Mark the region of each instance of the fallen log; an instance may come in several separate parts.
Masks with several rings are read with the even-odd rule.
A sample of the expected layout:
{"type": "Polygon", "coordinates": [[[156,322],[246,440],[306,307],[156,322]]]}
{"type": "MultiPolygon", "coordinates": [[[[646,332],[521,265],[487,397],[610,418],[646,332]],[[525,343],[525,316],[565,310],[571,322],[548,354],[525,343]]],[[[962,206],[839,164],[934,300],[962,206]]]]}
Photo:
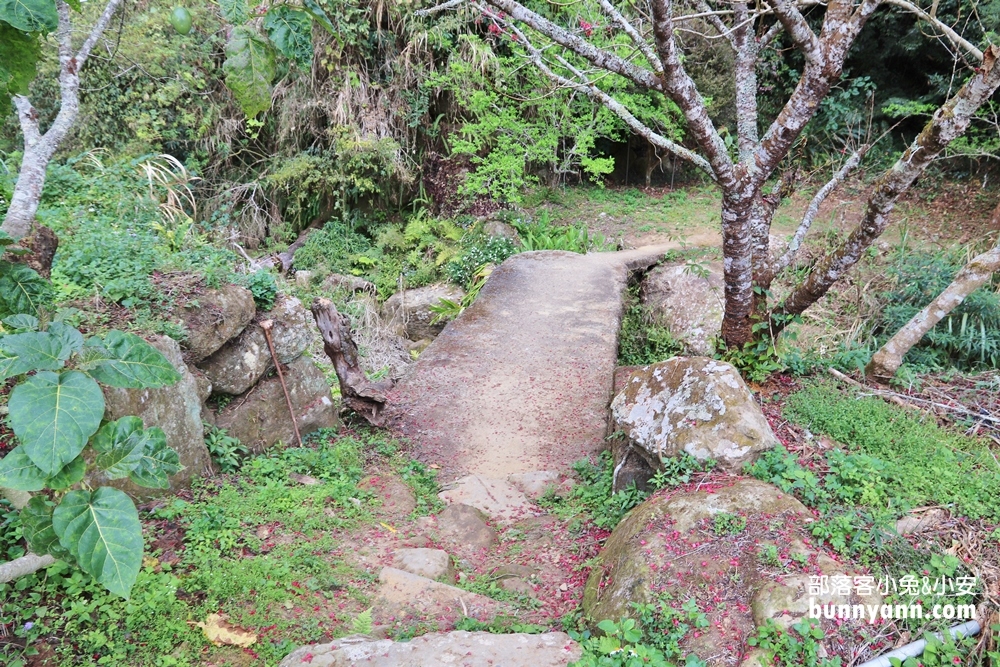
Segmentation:
{"type": "Polygon", "coordinates": [[[315,321],[324,341],[324,351],[331,360],[338,378],[343,404],[356,412],[374,426],[383,426],[384,419],[383,412],[387,398],[386,394],[392,389],[394,382],[390,380],[374,382],[368,379],[358,361],[358,348],[352,336],[349,318],[339,313],[333,303],[328,299],[318,297],[313,302],[311,308],[315,321]]]}

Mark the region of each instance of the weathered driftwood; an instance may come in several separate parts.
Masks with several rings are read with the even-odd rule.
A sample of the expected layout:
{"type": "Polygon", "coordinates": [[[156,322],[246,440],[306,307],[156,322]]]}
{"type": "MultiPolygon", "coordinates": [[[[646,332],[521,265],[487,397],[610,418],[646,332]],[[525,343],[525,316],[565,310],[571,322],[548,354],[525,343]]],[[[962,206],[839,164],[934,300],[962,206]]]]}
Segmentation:
{"type": "Polygon", "coordinates": [[[316,298],[311,307],[313,315],[324,342],[324,351],[333,363],[339,382],[343,404],[365,418],[371,425],[382,426],[384,419],[383,412],[388,392],[394,384],[392,380],[373,382],[367,378],[358,361],[358,348],[352,337],[349,318],[339,313],[331,301],[323,298],[316,298]]]}

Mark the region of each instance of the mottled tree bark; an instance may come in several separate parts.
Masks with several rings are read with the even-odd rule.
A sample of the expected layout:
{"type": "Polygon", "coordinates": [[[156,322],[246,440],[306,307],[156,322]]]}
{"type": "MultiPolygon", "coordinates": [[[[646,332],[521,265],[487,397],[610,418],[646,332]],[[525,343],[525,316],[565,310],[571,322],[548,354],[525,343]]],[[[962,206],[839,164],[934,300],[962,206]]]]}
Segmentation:
{"type": "Polygon", "coordinates": [[[76,121],[79,111],[80,72],[91,52],[123,0],[109,0],[104,10],[79,49],[74,51],[72,40],[72,24],[69,6],[62,0],[57,0],[59,23],[56,34],[59,54],[59,73],[60,103],[59,110],[51,126],[42,134],[39,124],[39,114],[26,96],[17,95],[13,98],[24,140],[24,151],[15,187],[8,210],[1,228],[13,238],[20,239],[30,234],[44,186],[48,163],[76,121]]]}

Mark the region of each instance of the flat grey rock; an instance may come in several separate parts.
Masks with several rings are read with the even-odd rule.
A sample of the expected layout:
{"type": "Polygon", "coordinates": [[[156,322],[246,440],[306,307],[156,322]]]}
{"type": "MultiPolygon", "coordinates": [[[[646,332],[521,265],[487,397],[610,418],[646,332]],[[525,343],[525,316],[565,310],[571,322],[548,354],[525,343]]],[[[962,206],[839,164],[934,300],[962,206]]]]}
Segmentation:
{"type": "Polygon", "coordinates": [[[428,548],[404,548],[396,550],[394,564],[397,568],[413,574],[435,580],[445,580],[455,582],[455,571],[449,554],[443,550],[428,548]]]}
{"type": "Polygon", "coordinates": [[[448,504],[461,503],[478,509],[494,520],[500,522],[509,522],[535,515],[537,513],[524,494],[506,481],[475,475],[469,475],[455,482],[438,494],[440,499],[448,504]]]}
{"type": "Polygon", "coordinates": [[[446,633],[431,633],[417,637],[407,642],[394,642],[390,640],[378,640],[356,635],[340,639],[329,644],[305,646],[294,651],[280,663],[280,667],[347,667],[357,665],[376,667],[434,667],[439,666],[468,667],[563,667],[579,659],[581,654],[580,646],[564,633],[556,632],[541,634],[493,634],[485,632],[454,631],[446,633]]]}

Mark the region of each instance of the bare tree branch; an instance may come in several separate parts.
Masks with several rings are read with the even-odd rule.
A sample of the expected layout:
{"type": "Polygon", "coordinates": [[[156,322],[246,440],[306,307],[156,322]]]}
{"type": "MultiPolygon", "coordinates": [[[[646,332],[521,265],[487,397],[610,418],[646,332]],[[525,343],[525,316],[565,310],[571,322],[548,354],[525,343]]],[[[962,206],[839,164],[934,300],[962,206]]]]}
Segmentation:
{"type": "Polygon", "coordinates": [[[673,35],[672,6],[670,0],[652,0],[655,39],[658,54],[664,67],[663,75],[665,92],[681,109],[687,120],[689,130],[705,153],[717,180],[724,189],[735,188],[737,180],[732,163],[724,142],[710,119],[703,100],[694,83],[683,67],[680,53],[673,35]]]}
{"type": "Polygon", "coordinates": [[[996,64],[1000,55],[1000,47],[993,45],[984,53],[983,65],[964,86],[935,113],[923,130],[895,164],[876,183],[875,189],[869,198],[861,221],[841,247],[813,269],[804,282],[797,287],[781,305],[772,311],[772,328],[779,333],[789,321],[789,316],[798,315],[821,298],[860,258],[862,254],[885,230],[896,201],[946,146],[965,132],[980,106],[991,97],[1000,85],[1000,67],[996,64]]]}
{"type": "Polygon", "coordinates": [[[982,61],[984,56],[983,52],[974,45],[960,35],[944,22],[932,15],[926,12],[918,6],[906,0],[885,0],[886,3],[900,7],[912,13],[922,20],[929,23],[941,32],[946,39],[952,43],[955,47],[960,49],[972,56],[978,61],[982,61]]]}
{"type": "Polygon", "coordinates": [[[76,58],[78,67],[82,67],[88,58],[97,41],[103,33],[123,1],[124,0],[110,0],[77,53],[76,58]]]}
{"type": "Polygon", "coordinates": [[[613,6],[609,0],[598,0],[605,13],[613,19],[626,33],[646,59],[650,65],[658,71],[662,70],[663,66],[655,52],[647,41],[631,23],[613,6]]]}
{"type": "Polygon", "coordinates": [[[985,284],[996,271],[1000,270],[1000,244],[977,256],[958,272],[952,283],[898,331],[873,356],[865,370],[868,377],[882,381],[889,381],[898,370],[907,352],[970,294],[985,284]]]}
{"type": "Polygon", "coordinates": [[[585,40],[521,5],[515,0],[486,0],[486,4],[525,24],[592,63],[596,67],[618,74],[645,88],[663,92],[663,85],[657,74],[636,65],[617,55],[594,46],[585,40]]]}
{"type": "Polygon", "coordinates": [[[533,45],[524,33],[509,21],[497,18],[501,22],[516,35],[527,51],[534,65],[547,77],[558,85],[580,91],[597,100],[615,114],[635,132],[657,147],[668,151],[690,162],[714,179],[712,168],[707,160],[690,150],[666,138],[641,122],[623,105],[598,87],[584,74],[564,59],[557,56],[561,65],[574,74],[580,81],[575,81],[554,72],[545,62],[541,51],[533,45]]]}
{"type": "MultiPolygon", "coordinates": [[[[729,28],[724,24],[719,13],[713,11],[706,0],[697,0],[695,6],[699,13],[706,18],[711,25],[717,30],[720,35],[724,35],[734,50],[738,48],[733,35],[729,28]]],[[[737,17],[737,21],[741,20],[737,17]]]]}
{"type": "Polygon", "coordinates": [[[759,143],[756,151],[754,181],[755,185],[763,184],[767,180],[798,138],[806,125],[813,117],[832,86],[840,78],[847,52],[867,20],[882,0],[863,0],[857,9],[852,12],[852,0],[831,0],[827,7],[820,39],[823,45],[821,64],[807,64],[794,91],[759,143]]]}
{"type": "Polygon", "coordinates": [[[807,62],[815,66],[821,65],[823,61],[823,55],[819,40],[795,5],[787,0],[770,0],[770,4],[779,21],[791,38],[796,47],[801,51],[807,62]]]}
{"type": "Polygon", "coordinates": [[[792,263],[819,210],[820,206],[831,193],[842,183],[849,173],[859,165],[869,147],[868,145],[864,145],[849,157],[842,166],[824,186],[823,185],[810,202],[796,231],[786,251],[776,263],[774,269],[775,274],[781,271],[792,263]]]}

